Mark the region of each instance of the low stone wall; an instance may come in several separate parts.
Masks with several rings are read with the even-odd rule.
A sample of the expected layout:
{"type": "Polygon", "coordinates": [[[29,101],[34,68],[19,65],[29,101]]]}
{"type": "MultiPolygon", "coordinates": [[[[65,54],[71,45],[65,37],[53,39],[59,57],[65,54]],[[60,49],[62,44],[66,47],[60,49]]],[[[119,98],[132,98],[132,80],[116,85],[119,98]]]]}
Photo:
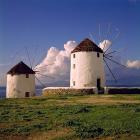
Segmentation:
{"type": "Polygon", "coordinates": [[[96,89],[90,88],[92,89],[74,89],[70,88],[62,89],[64,88],[59,88],[57,89],[43,89],[43,96],[52,95],[57,95],[55,94],[60,95],[68,94],[77,95],[82,95],[95,94],[96,93],[96,89]]]}
{"type": "Polygon", "coordinates": [[[98,92],[96,87],[87,88],[79,89],[75,89],[68,87],[49,87],[51,88],[47,88],[43,89],[43,96],[52,95],[62,95],[66,94],[69,95],[67,94],[76,95],[82,95],[97,94],[140,94],[140,87],[104,87],[104,90],[99,91],[98,92]]]}
{"type": "Polygon", "coordinates": [[[113,87],[115,88],[108,88],[107,92],[109,93],[107,94],[140,94],[140,88],[126,88],[128,87],[124,88],[126,87],[122,88],[115,87],[117,88],[113,87]]]}

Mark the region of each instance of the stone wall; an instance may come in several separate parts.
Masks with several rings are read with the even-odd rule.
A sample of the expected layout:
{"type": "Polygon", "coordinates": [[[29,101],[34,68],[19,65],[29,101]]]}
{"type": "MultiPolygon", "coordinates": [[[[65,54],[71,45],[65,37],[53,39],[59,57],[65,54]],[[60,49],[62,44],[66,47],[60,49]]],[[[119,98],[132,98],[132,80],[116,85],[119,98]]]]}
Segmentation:
{"type": "Polygon", "coordinates": [[[44,96],[51,95],[65,95],[63,94],[69,95],[67,94],[76,95],[82,95],[97,94],[140,94],[140,88],[138,87],[105,87],[103,91],[103,88],[101,91],[97,91],[97,88],[93,87],[94,88],[89,88],[77,89],[66,87],[68,88],[52,88],[54,87],[50,88],[43,89],[43,94],[44,96]]]}
{"type": "Polygon", "coordinates": [[[123,87],[125,88],[113,87],[115,88],[108,88],[106,91],[106,93],[111,94],[140,94],[140,88],[129,88],[125,87],[127,88],[123,87]]]}
{"type": "Polygon", "coordinates": [[[96,89],[90,88],[92,89],[73,89],[71,88],[67,89],[63,89],[59,88],[61,89],[45,89],[43,90],[43,94],[44,96],[51,95],[56,95],[54,94],[60,95],[67,94],[78,95],[82,95],[95,94],[96,93],[96,89]]]}

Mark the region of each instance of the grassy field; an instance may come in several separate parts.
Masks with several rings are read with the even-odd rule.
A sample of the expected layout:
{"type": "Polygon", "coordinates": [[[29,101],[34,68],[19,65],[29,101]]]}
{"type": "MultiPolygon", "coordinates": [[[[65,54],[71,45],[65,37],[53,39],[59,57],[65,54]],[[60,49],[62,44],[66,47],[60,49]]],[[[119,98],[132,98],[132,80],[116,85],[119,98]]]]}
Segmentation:
{"type": "Polygon", "coordinates": [[[59,96],[37,97],[25,99],[0,99],[0,140],[8,139],[13,140],[47,140],[76,140],[87,139],[89,140],[94,139],[119,140],[117,139],[126,140],[140,140],[140,95],[90,95],[82,96],[81,96],[63,95],[59,96]]]}

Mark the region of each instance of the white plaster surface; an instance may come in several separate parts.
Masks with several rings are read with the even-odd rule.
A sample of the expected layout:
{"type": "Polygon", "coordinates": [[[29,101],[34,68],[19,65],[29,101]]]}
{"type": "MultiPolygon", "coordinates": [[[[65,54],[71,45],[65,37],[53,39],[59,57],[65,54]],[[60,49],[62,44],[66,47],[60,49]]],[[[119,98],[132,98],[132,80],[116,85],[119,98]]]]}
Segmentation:
{"type": "Polygon", "coordinates": [[[11,74],[7,74],[7,85],[6,94],[6,98],[23,98],[25,97],[25,93],[28,92],[29,92],[30,96],[34,96],[35,94],[35,75],[33,74],[29,74],[29,78],[26,78],[26,74],[14,75],[12,76],[11,74]]]}
{"type": "Polygon", "coordinates": [[[71,63],[70,80],[70,87],[77,88],[93,87],[97,87],[97,79],[100,78],[101,80],[101,87],[104,87],[105,85],[105,77],[104,68],[103,55],[104,54],[100,53],[100,57],[97,57],[97,52],[76,52],[71,54],[71,63]],[[75,54],[75,58],[74,59],[73,54],[75,54]],[[75,69],[73,66],[75,63],[75,69]],[[75,80],[75,86],[73,83],[75,80]]]}

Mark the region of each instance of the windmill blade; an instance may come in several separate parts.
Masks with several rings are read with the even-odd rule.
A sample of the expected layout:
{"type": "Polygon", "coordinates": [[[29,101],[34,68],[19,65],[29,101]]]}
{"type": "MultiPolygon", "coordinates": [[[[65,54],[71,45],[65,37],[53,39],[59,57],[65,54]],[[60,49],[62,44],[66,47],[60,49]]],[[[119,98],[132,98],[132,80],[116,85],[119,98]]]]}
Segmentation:
{"type": "Polygon", "coordinates": [[[109,47],[108,46],[107,50],[105,50],[103,54],[107,54],[105,53],[111,48],[109,47]]]}
{"type": "MultiPolygon", "coordinates": [[[[106,57],[104,56],[108,57],[109,55],[109,58],[111,54],[118,53],[120,52],[121,54],[121,51],[125,51],[123,50],[127,48],[122,48],[116,51],[113,51],[108,53],[104,53],[104,55],[102,56],[106,57]]],[[[112,55],[111,57],[113,57],[112,55]]]]}
{"type": "MultiPolygon", "coordinates": [[[[37,56],[36,53],[34,53],[33,59],[32,61],[32,65],[33,67],[37,56]]],[[[37,52],[38,52],[39,47],[36,46],[35,48],[35,52],[37,52]]]]}
{"type": "Polygon", "coordinates": [[[46,86],[40,81],[42,80],[39,80],[35,75],[36,80],[41,84],[41,86],[45,88],[46,86]]]}
{"type": "Polygon", "coordinates": [[[113,73],[111,69],[105,59],[104,60],[104,61],[111,74],[115,81],[116,83],[117,81],[114,74],[113,73]]]}
{"type": "Polygon", "coordinates": [[[106,39],[105,42],[104,46],[102,50],[104,51],[104,49],[106,45],[106,39]]]}
{"type": "Polygon", "coordinates": [[[33,70],[36,72],[46,71],[48,69],[44,68],[38,69],[37,68],[33,70]]]}
{"type": "Polygon", "coordinates": [[[107,36],[106,34],[108,40],[110,32],[111,24],[112,23],[109,23],[108,25],[107,36]]]}
{"type": "Polygon", "coordinates": [[[101,28],[99,23],[99,42],[101,42],[101,28]]]}
{"type": "Polygon", "coordinates": [[[19,53],[22,52],[23,47],[21,48],[17,51],[11,56],[11,61],[12,59],[11,63],[11,65],[13,60],[14,62],[17,58],[18,57],[22,54],[19,53]],[[20,54],[20,55],[19,56],[19,54],[20,54]]]}
{"type": "Polygon", "coordinates": [[[36,68],[33,69],[35,70],[39,70],[41,67],[41,69],[50,65],[53,65],[54,63],[50,64],[44,65],[43,66],[36,68]]]}
{"type": "Polygon", "coordinates": [[[114,52],[120,53],[128,50],[127,49],[126,47],[122,48],[116,50],[118,51],[114,51],[107,53],[106,54],[116,53],[114,52]]]}
{"type": "Polygon", "coordinates": [[[29,53],[27,47],[24,47],[26,51],[28,60],[29,60],[30,66],[32,70],[32,65],[29,53]]]}
{"type": "MultiPolygon", "coordinates": [[[[35,67],[40,64],[41,61],[45,58],[46,54],[45,52],[39,59],[38,61],[35,65],[35,67]]],[[[46,49],[42,49],[42,50],[44,53],[46,49]]]]}
{"type": "Polygon", "coordinates": [[[126,66],[116,61],[109,58],[105,56],[103,57],[117,64],[126,68],[128,68],[126,66]]]}
{"type": "Polygon", "coordinates": [[[54,63],[50,64],[44,65],[42,66],[35,69],[43,68],[50,65],[53,65],[54,63]]]}
{"type": "Polygon", "coordinates": [[[38,72],[39,73],[36,73],[40,75],[48,78],[54,79],[56,78],[43,74],[42,74],[38,72]]]}
{"type": "MultiPolygon", "coordinates": [[[[9,63],[13,65],[13,62],[18,61],[22,61],[26,58],[23,57],[25,56],[25,52],[22,51],[25,50],[25,47],[21,47],[15,52],[12,53],[14,54],[10,56],[11,62],[9,63]],[[24,56],[22,56],[23,54],[24,56]]],[[[27,56],[26,57],[27,59],[27,56]]]]}
{"type": "Polygon", "coordinates": [[[118,51],[111,51],[113,52],[105,53],[103,54],[105,55],[109,55],[113,53],[116,53],[118,51]]]}
{"type": "Polygon", "coordinates": [[[104,55],[105,58],[105,56],[108,57],[113,58],[113,56],[111,55],[104,55]]]}
{"type": "Polygon", "coordinates": [[[42,68],[41,69],[37,69],[33,70],[37,73],[38,72],[39,73],[40,71],[40,74],[43,70],[43,72],[48,70],[46,68],[42,68]]]}
{"type": "Polygon", "coordinates": [[[92,41],[94,41],[92,33],[89,32],[89,36],[92,41]]]}
{"type": "MultiPolygon", "coordinates": [[[[113,39],[112,38],[111,45],[114,44],[114,43],[118,38],[119,37],[121,32],[119,32],[121,31],[117,28],[114,29],[118,32],[117,33],[113,39]]],[[[108,49],[104,52],[105,54],[108,50],[108,49]]],[[[109,25],[110,27],[108,28],[111,28],[111,24],[109,25]]],[[[108,29],[109,31],[110,33],[110,29],[108,29]]],[[[110,47],[109,46],[109,48],[110,48],[110,47]]]]}
{"type": "Polygon", "coordinates": [[[120,31],[117,27],[116,29],[118,32],[112,41],[113,42],[115,42],[120,35],[120,31]]]}

